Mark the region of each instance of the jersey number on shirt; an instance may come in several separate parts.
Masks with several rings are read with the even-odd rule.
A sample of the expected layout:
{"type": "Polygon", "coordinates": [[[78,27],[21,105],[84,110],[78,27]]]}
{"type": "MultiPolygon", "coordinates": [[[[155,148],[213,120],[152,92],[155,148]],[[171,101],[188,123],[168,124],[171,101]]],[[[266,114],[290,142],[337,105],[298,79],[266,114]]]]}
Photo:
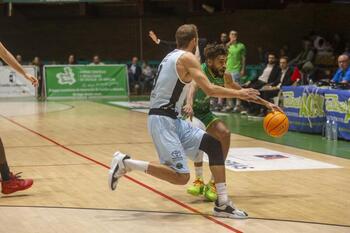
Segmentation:
{"type": "Polygon", "coordinates": [[[162,69],[162,65],[161,63],[156,74],[152,88],[152,90],[155,88],[159,75],[162,69]]]}

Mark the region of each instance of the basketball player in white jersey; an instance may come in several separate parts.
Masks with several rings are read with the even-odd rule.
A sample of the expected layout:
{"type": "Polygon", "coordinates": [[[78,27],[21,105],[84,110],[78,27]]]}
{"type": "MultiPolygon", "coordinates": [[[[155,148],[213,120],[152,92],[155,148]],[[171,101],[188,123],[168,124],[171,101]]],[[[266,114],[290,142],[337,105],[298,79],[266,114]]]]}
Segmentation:
{"type": "MultiPolygon", "coordinates": [[[[21,179],[18,175],[11,173],[6,159],[4,147],[0,137],[0,168],[1,178],[2,194],[10,194],[19,191],[27,189],[31,187],[33,183],[33,179],[21,179]]],[[[36,87],[38,83],[37,79],[33,75],[26,73],[22,66],[18,63],[12,54],[5,48],[0,41],[0,58],[15,70],[22,75],[27,79],[36,87]]]]}
{"type": "Polygon", "coordinates": [[[160,163],[135,160],[124,154],[118,151],[114,154],[109,175],[109,186],[113,191],[117,186],[118,179],[127,173],[133,170],[141,171],[158,178],[179,185],[184,185],[189,181],[190,173],[187,163],[187,158],[195,160],[199,149],[208,154],[210,170],[214,176],[218,197],[214,207],[214,215],[223,217],[234,218],[247,218],[248,215],[243,211],[237,209],[229,199],[226,186],[226,180],[224,162],[224,157],[220,142],[199,128],[194,128],[187,122],[178,117],[182,107],[188,85],[193,80],[209,96],[228,98],[237,98],[249,101],[256,101],[258,97],[259,92],[253,89],[245,89],[237,90],[229,89],[211,84],[206,76],[202,71],[199,62],[194,55],[195,50],[198,42],[198,35],[196,25],[182,25],[177,29],[175,37],[176,37],[177,49],[169,53],[163,60],[159,66],[157,75],[154,82],[153,90],[151,94],[150,110],[148,120],[148,128],[158,153],[160,163]]]}

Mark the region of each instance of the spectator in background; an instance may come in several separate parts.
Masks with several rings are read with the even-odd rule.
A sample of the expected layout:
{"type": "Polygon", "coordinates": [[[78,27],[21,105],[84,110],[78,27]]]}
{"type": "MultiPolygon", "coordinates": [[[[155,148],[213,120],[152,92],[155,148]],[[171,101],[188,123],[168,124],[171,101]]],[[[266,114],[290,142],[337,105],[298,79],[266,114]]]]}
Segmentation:
{"type": "MultiPolygon", "coordinates": [[[[244,76],[245,72],[246,53],[246,49],[244,44],[240,42],[237,41],[238,35],[239,34],[235,31],[231,31],[229,35],[229,41],[227,44],[228,51],[228,55],[226,65],[226,72],[230,74],[232,78],[236,83],[240,83],[240,79],[244,76]]],[[[228,99],[228,104],[225,110],[228,111],[232,111],[232,109],[236,112],[240,112],[241,110],[240,101],[236,99],[236,105],[234,109],[233,108],[233,102],[231,98],[229,101],[228,99]]]]}
{"type": "Polygon", "coordinates": [[[145,78],[153,76],[153,72],[152,68],[148,65],[147,61],[144,61],[142,65],[142,74],[145,78]]]}
{"type": "Polygon", "coordinates": [[[42,75],[43,73],[43,66],[41,60],[38,56],[35,56],[31,63],[31,65],[35,66],[37,69],[36,68],[37,73],[38,85],[37,93],[38,95],[38,99],[41,100],[43,96],[43,87],[42,89],[43,83],[42,75]]]}
{"type": "Polygon", "coordinates": [[[227,42],[228,44],[228,38],[226,33],[221,33],[220,37],[220,41],[219,44],[221,44],[225,46],[226,47],[227,42]]]}
{"type": "MultiPolygon", "coordinates": [[[[278,75],[277,79],[266,85],[261,89],[261,97],[266,100],[272,102],[273,102],[273,98],[278,96],[280,92],[280,88],[283,86],[288,86],[295,85],[300,78],[301,78],[301,75],[298,68],[296,67],[292,67],[288,65],[288,57],[281,57],[279,61],[279,65],[280,71],[278,75]]],[[[264,108],[260,114],[259,116],[265,116],[268,109],[264,108]]]]}
{"type": "Polygon", "coordinates": [[[311,41],[307,39],[303,40],[303,48],[301,52],[293,59],[290,61],[289,65],[293,65],[298,67],[298,69],[303,71],[305,73],[309,73],[313,68],[314,67],[312,62],[313,62],[315,55],[314,50],[312,46],[311,41]]]}
{"type": "Polygon", "coordinates": [[[22,65],[23,65],[23,63],[22,56],[19,54],[17,54],[15,58],[16,58],[17,62],[22,65]]]}
{"type": "Polygon", "coordinates": [[[138,59],[135,55],[135,57],[133,57],[130,65],[128,65],[128,69],[129,85],[130,89],[135,91],[138,92],[140,88],[142,71],[141,67],[138,64],[138,59]]]}
{"type": "Polygon", "coordinates": [[[301,75],[299,69],[296,67],[292,67],[288,65],[288,57],[281,57],[279,63],[280,71],[277,79],[271,83],[267,84],[267,86],[271,86],[280,89],[281,86],[290,86],[295,84],[301,77],[301,75]]]}
{"type": "MultiPolygon", "coordinates": [[[[255,80],[251,82],[246,83],[244,87],[253,88],[259,90],[269,83],[274,83],[279,77],[280,71],[280,67],[276,63],[276,57],[274,53],[269,52],[268,55],[268,62],[264,68],[262,74],[255,80]]],[[[247,111],[242,111],[241,114],[257,115],[260,114],[261,110],[261,105],[256,104],[254,103],[244,102],[245,107],[246,105],[247,111]]]]}
{"type": "Polygon", "coordinates": [[[338,64],[339,68],[338,69],[334,75],[332,79],[333,82],[338,83],[350,83],[350,66],[349,55],[343,54],[338,57],[338,64]]]}
{"type": "Polygon", "coordinates": [[[70,54],[68,58],[67,63],[69,65],[73,65],[77,64],[75,57],[75,55],[74,54],[70,54]]]}
{"type": "Polygon", "coordinates": [[[89,64],[92,65],[104,65],[104,63],[100,61],[100,57],[98,55],[94,55],[92,62],[92,63],[89,64]]]}
{"type": "Polygon", "coordinates": [[[146,91],[151,91],[153,84],[154,73],[152,68],[150,67],[146,61],[144,61],[142,65],[142,74],[144,81],[144,89],[148,90],[146,91]]]}
{"type": "Polygon", "coordinates": [[[268,83],[272,83],[277,80],[280,71],[280,67],[276,64],[276,58],[275,54],[270,52],[269,54],[268,52],[268,62],[264,68],[262,74],[255,80],[251,82],[246,83],[245,86],[250,88],[259,89],[266,85],[268,83]]]}

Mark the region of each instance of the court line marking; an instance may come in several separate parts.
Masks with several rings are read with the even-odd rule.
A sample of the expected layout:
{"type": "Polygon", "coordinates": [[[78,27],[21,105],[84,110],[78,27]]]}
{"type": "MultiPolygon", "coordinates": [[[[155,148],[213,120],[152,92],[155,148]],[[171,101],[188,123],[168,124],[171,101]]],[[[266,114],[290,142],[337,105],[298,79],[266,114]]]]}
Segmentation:
{"type": "MultiPolygon", "coordinates": [[[[143,145],[148,144],[152,144],[153,146],[153,142],[149,141],[145,142],[146,141],[142,141],[140,142],[120,142],[102,143],[84,143],[70,144],[66,144],[66,146],[99,146],[118,145],[124,145],[122,144],[131,145],[135,144],[139,145],[141,144],[143,145]]],[[[40,148],[51,147],[55,147],[58,145],[47,144],[49,145],[40,145],[24,146],[26,145],[20,146],[6,146],[6,149],[12,149],[31,148],[40,148]]]]}
{"type": "MultiPolygon", "coordinates": [[[[161,196],[164,198],[169,200],[190,211],[194,213],[196,213],[209,220],[233,232],[238,233],[243,233],[243,232],[239,230],[234,228],[223,222],[218,220],[211,216],[203,213],[196,209],[164,193],[159,191],[154,188],[135,179],[129,176],[125,175],[125,179],[126,178],[135,183],[161,196]]],[[[77,151],[73,150],[46,136],[27,127],[3,115],[0,115],[1,116],[5,119],[18,126],[25,129],[50,142],[76,155],[93,162],[96,164],[108,169],[110,169],[110,167],[92,158],[77,151]]]]}
{"type": "MultiPolygon", "coordinates": [[[[50,111],[44,112],[32,113],[19,115],[15,115],[7,116],[8,117],[20,117],[25,116],[23,117],[30,116],[42,116],[50,113],[54,113],[67,111],[71,110],[75,108],[74,106],[69,104],[59,103],[59,104],[68,106],[68,108],[64,109],[50,111]]],[[[15,102],[17,102],[16,100],[15,102]]],[[[2,114],[1,116],[3,116],[2,114]]]]}
{"type": "MultiPolygon", "coordinates": [[[[124,209],[112,208],[114,209],[106,208],[98,208],[88,207],[90,208],[80,207],[58,206],[40,206],[20,205],[0,205],[0,209],[1,207],[10,208],[27,208],[50,209],[54,209],[83,210],[104,211],[127,212],[151,213],[162,214],[175,214],[180,215],[197,216],[201,216],[200,214],[194,213],[185,212],[171,211],[150,210],[136,209],[124,209]]],[[[249,217],[249,219],[254,220],[266,221],[287,222],[305,224],[321,225],[339,227],[350,228],[350,225],[340,224],[325,223],[319,222],[303,221],[299,220],[279,219],[269,218],[249,217]]],[[[216,217],[219,218],[223,218],[221,217],[216,217]]]]}

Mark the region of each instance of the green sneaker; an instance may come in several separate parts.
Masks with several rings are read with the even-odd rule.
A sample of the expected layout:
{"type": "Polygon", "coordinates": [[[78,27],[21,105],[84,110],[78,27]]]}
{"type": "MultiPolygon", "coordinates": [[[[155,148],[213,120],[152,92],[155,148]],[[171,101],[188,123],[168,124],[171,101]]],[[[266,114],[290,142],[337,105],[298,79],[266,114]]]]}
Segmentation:
{"type": "Polygon", "coordinates": [[[204,191],[204,197],[209,201],[213,202],[217,200],[217,194],[215,184],[215,183],[211,181],[206,185],[205,185],[204,189],[203,193],[204,191]]]}
{"type": "Polygon", "coordinates": [[[204,187],[204,183],[202,178],[199,177],[194,180],[193,185],[192,185],[187,188],[187,193],[188,193],[192,195],[197,196],[203,194],[204,187]]]}

